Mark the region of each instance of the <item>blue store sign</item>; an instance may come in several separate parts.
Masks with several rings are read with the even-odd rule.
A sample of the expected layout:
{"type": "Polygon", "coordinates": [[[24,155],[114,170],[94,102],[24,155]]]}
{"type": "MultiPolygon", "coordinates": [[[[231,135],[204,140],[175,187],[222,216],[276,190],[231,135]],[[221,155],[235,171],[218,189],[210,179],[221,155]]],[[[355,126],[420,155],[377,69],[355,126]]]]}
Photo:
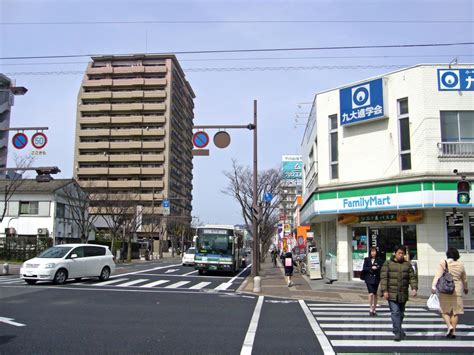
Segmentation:
{"type": "Polygon", "coordinates": [[[438,91],[474,91],[474,68],[468,68],[464,69],[438,69],[438,91]]]}
{"type": "Polygon", "coordinates": [[[369,82],[346,88],[340,90],[340,126],[349,125],[385,117],[384,100],[384,90],[383,79],[381,78],[369,82]]]}

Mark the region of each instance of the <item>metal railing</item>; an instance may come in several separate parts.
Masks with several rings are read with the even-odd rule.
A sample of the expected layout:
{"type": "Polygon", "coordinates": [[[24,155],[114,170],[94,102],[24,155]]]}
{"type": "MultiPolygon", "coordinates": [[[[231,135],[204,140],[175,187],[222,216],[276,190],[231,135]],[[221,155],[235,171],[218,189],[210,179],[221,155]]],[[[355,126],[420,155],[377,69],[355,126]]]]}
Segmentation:
{"type": "Polygon", "coordinates": [[[439,157],[474,157],[474,142],[441,142],[437,144],[439,152],[439,157]]]}

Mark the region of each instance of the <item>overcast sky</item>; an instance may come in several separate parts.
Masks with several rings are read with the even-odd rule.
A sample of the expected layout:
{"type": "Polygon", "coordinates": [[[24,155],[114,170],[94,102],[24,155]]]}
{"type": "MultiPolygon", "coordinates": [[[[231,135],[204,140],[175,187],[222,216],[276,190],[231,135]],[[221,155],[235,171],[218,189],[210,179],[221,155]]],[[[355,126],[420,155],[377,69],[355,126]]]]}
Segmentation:
{"type": "MultiPolygon", "coordinates": [[[[5,73],[30,91],[24,96],[17,97],[12,113],[11,126],[49,126],[47,155],[38,159],[34,165],[58,165],[62,171],[60,178],[72,177],[77,96],[88,57],[13,59],[3,58],[101,54],[154,53],[213,50],[387,45],[474,42],[473,1],[368,0],[362,1],[229,1],[89,0],[0,0],[0,72],[5,73]]],[[[421,63],[447,63],[457,56],[459,62],[473,63],[474,45],[459,46],[368,49],[287,51],[198,54],[177,54],[178,58],[195,93],[195,124],[247,124],[253,120],[253,99],[258,100],[259,170],[280,167],[282,155],[300,154],[300,143],[310,105],[316,93],[395,70],[400,66],[409,66],[421,63]],[[214,68],[227,68],[219,72],[214,68]]],[[[230,170],[232,158],[249,167],[252,163],[252,133],[246,130],[232,130],[231,145],[225,150],[210,145],[210,157],[194,157],[193,215],[205,223],[237,224],[243,222],[237,202],[222,193],[227,183],[222,171],[230,170]]],[[[9,166],[14,153],[28,153],[15,150],[10,143],[9,166]]],[[[209,131],[211,139],[216,131],[209,131]]]]}

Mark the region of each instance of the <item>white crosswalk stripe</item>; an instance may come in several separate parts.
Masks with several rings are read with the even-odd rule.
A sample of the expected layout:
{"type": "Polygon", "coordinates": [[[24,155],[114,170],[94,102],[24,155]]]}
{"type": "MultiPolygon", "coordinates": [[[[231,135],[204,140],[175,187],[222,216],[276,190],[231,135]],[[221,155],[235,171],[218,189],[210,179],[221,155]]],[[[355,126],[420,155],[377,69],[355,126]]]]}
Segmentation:
{"type": "Polygon", "coordinates": [[[146,279],[137,279],[135,280],[129,281],[122,284],[116,284],[116,286],[121,287],[126,287],[134,285],[141,283],[145,282],[143,281],[149,281],[146,279]]]}
{"type": "Polygon", "coordinates": [[[128,278],[122,278],[118,279],[114,279],[107,281],[92,284],[92,286],[100,286],[109,285],[120,282],[128,280],[128,278]]]}
{"type": "Polygon", "coordinates": [[[201,289],[210,284],[212,283],[210,282],[201,282],[193,286],[189,287],[189,289],[201,289]]]}
{"type": "Polygon", "coordinates": [[[150,288],[166,283],[170,282],[170,280],[160,280],[156,281],[142,285],[139,286],[145,288],[150,288]]]}
{"type": "Polygon", "coordinates": [[[180,281],[165,287],[166,288],[178,288],[187,284],[191,282],[189,281],[180,281]]]}
{"type": "Polygon", "coordinates": [[[457,326],[456,339],[446,339],[446,326],[440,315],[421,307],[406,307],[405,318],[403,322],[403,327],[407,337],[400,342],[393,341],[392,325],[389,308],[385,305],[378,307],[376,316],[369,316],[367,304],[344,304],[314,303],[308,302],[308,307],[336,352],[357,352],[363,349],[367,352],[376,352],[385,347],[405,349],[410,348],[416,349],[441,348],[445,347],[450,352],[454,348],[473,351],[474,345],[474,326],[463,324],[457,326]]]}

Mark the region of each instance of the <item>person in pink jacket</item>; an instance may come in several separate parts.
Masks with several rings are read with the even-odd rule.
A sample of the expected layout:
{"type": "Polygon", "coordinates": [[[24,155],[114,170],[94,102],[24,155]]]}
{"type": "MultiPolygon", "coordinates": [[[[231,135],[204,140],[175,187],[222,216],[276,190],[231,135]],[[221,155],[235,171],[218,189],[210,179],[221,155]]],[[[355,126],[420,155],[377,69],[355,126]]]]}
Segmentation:
{"type": "Polygon", "coordinates": [[[468,294],[468,290],[467,277],[463,263],[457,259],[461,258],[458,251],[456,248],[450,247],[446,253],[447,260],[442,259],[439,264],[432,283],[432,293],[437,293],[437,287],[438,280],[443,274],[447,264],[449,272],[452,274],[455,286],[455,290],[453,294],[439,293],[440,302],[440,313],[447,326],[447,332],[446,337],[453,339],[456,338],[455,333],[459,315],[464,313],[462,294],[468,294]]]}

